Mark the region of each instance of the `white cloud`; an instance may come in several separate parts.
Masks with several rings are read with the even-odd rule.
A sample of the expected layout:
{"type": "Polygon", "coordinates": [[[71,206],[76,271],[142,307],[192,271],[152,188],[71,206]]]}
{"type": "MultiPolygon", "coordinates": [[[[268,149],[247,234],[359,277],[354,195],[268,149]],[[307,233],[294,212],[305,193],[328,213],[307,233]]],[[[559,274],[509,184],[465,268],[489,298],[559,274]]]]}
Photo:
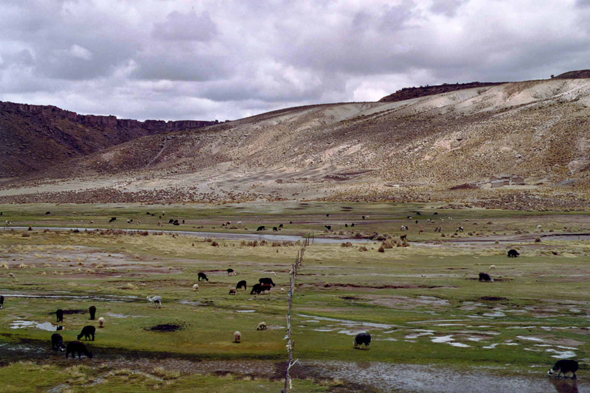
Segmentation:
{"type": "Polygon", "coordinates": [[[288,106],[314,103],[375,100],[406,86],[474,81],[502,81],[544,78],[573,69],[587,68],[590,57],[590,31],[586,23],[590,9],[588,0],[553,1],[549,0],[496,1],[476,0],[374,0],[361,2],[356,0],[261,0],[256,2],[237,0],[127,0],[46,1],[42,0],[2,0],[0,8],[0,99],[40,104],[50,104],[85,113],[115,114],[119,117],[177,119],[197,118],[225,120],[288,106]]]}
{"type": "Polygon", "coordinates": [[[90,60],[94,57],[93,56],[92,52],[91,52],[85,48],[74,44],[69,50],[68,52],[71,56],[85,60],[90,60]]]}

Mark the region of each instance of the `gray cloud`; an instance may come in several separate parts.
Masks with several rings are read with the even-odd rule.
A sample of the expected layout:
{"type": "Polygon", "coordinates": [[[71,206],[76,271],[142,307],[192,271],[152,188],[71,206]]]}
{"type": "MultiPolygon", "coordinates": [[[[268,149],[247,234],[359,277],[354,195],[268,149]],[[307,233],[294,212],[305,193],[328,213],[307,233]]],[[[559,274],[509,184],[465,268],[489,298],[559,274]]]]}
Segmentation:
{"type": "Polygon", "coordinates": [[[165,23],[155,23],[152,33],[153,38],[174,41],[181,40],[193,41],[208,41],[216,35],[216,26],[209,16],[208,12],[204,12],[201,16],[197,16],[194,11],[185,14],[175,11],[167,15],[165,23]]]}
{"type": "Polygon", "coordinates": [[[376,0],[362,3],[354,0],[264,0],[253,2],[234,0],[127,0],[55,0],[3,0],[0,4],[0,100],[56,105],[83,113],[112,114],[122,117],[176,119],[232,119],[293,105],[360,100],[376,100],[402,87],[450,82],[521,80],[543,78],[573,69],[587,68],[590,55],[590,32],[586,24],[589,0],[561,3],[525,0],[519,2],[475,0],[376,0]]]}

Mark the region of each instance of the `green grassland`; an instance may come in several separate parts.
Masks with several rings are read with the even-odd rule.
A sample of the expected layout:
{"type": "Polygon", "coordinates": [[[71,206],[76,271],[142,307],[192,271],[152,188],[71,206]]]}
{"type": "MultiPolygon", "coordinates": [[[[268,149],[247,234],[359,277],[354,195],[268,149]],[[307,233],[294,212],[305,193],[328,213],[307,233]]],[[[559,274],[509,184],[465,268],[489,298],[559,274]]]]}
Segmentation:
{"type": "MultiPolygon", "coordinates": [[[[0,210],[12,226],[34,227],[32,231],[0,229],[0,287],[7,298],[0,314],[1,377],[11,375],[7,391],[17,391],[25,383],[34,391],[65,385],[63,391],[111,392],[136,390],[187,391],[279,391],[283,383],[277,374],[234,370],[190,372],[168,364],[138,365],[133,358],[174,359],[202,364],[215,362],[276,363],[286,360],[285,319],[289,271],[301,246],[295,243],[271,242],[254,247],[239,240],[216,240],[217,246],[202,237],[175,235],[172,230],[256,233],[256,226],[284,226],[280,235],[351,236],[372,233],[408,236],[409,247],[393,247],[379,253],[380,240],[346,247],[336,244],[315,243],[308,247],[296,286],[293,315],[296,358],[303,360],[424,364],[466,370],[483,367],[501,375],[529,373],[536,367],[546,368],[560,356],[574,351],[576,360],[588,361],[590,348],[590,240],[533,240],[539,235],[589,231],[590,223],[586,212],[522,212],[464,209],[453,210],[418,204],[284,204],[142,206],[138,205],[2,205],[0,210]],[[84,325],[98,325],[85,311],[93,304],[107,321],[104,329],[97,329],[96,340],[87,344],[95,355],[93,360],[73,361],[47,350],[52,333],[32,326],[15,329],[14,321],[55,322],[55,309],[79,310],[64,317],[63,341],[73,341],[84,325]],[[277,285],[268,295],[250,295],[250,290],[228,295],[239,279],[247,280],[249,289],[261,277],[272,277],[277,285]],[[34,228],[42,226],[166,230],[163,234],[127,233],[116,231],[42,231],[34,228]],[[367,330],[374,337],[369,351],[352,349],[354,333],[367,330]],[[530,240],[497,243],[476,241],[493,238],[494,234],[510,236],[531,235],[530,240]],[[162,295],[163,308],[156,309],[146,301],[146,296],[162,295]],[[154,325],[173,324],[181,327],[173,332],[151,331],[154,325]],[[45,349],[34,355],[18,352],[21,344],[45,349]],[[114,367],[110,361],[118,356],[131,359],[126,367],[114,367]],[[489,272],[496,280],[492,283],[479,283],[478,272],[489,272]],[[209,282],[199,281],[199,291],[191,289],[201,271],[208,272],[209,282]],[[520,258],[506,258],[506,250],[513,247],[521,252],[520,258]],[[219,226],[226,221],[242,223],[238,230],[219,226]],[[186,220],[183,226],[168,225],[168,218],[186,220]],[[236,329],[242,333],[242,343],[232,342],[236,329]],[[264,320],[270,329],[257,332],[257,325],[264,320]],[[225,269],[233,268],[239,275],[228,276],[225,269]],[[433,229],[442,225],[444,238],[433,229]],[[409,231],[400,232],[400,225],[409,225],[409,231]],[[461,244],[450,240],[473,240],[461,244]],[[354,229],[342,224],[355,222],[354,229]],[[455,234],[458,225],[466,230],[455,234]]],[[[341,381],[302,375],[294,381],[295,391],[345,391],[341,381]]]]}

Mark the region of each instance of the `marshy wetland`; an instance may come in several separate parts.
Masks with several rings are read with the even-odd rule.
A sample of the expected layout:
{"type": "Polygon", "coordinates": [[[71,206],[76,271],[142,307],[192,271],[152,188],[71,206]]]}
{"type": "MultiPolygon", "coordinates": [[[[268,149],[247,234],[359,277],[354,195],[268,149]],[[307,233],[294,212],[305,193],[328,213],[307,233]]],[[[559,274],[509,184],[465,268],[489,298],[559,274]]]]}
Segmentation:
{"type": "Polygon", "coordinates": [[[304,263],[298,274],[293,309],[296,366],[292,370],[294,392],[461,392],[465,391],[590,392],[588,365],[590,358],[590,221],[589,212],[521,212],[467,208],[451,209],[444,205],[412,204],[304,203],[286,202],[213,205],[150,205],[128,204],[86,205],[0,205],[3,226],[0,230],[0,287],[6,301],[0,313],[0,374],[6,391],[19,391],[90,392],[148,391],[279,392],[284,384],[287,295],[290,268],[301,246],[296,240],[311,233],[315,241],[306,249],[304,263]],[[97,326],[96,340],[86,343],[94,358],[73,360],[51,350],[50,337],[59,324],[65,342],[73,341],[85,325],[97,326]],[[546,372],[559,358],[577,359],[581,365],[577,381],[547,377],[546,372]],[[272,277],[276,285],[269,294],[250,295],[250,287],[262,277],[272,277]],[[364,329],[374,338],[368,350],[353,350],[353,336],[364,329]],[[104,329],[89,319],[88,309],[92,304],[106,321],[104,329]],[[247,280],[249,289],[228,295],[239,280],[247,280]],[[156,295],[163,297],[161,309],[153,307],[145,298],[156,295]],[[489,273],[495,282],[478,282],[479,272],[489,273]],[[64,323],[56,322],[56,309],[64,309],[64,323]],[[232,343],[235,330],[242,332],[241,344],[232,343]],[[507,258],[507,250],[518,249],[520,257],[507,258]],[[198,272],[205,272],[210,281],[197,281],[198,272]],[[268,330],[256,331],[260,321],[266,322],[268,330]],[[401,247],[400,235],[407,235],[407,247],[401,247]],[[227,268],[235,269],[237,276],[228,276],[227,268]],[[391,246],[379,251],[384,241],[391,246]]]}

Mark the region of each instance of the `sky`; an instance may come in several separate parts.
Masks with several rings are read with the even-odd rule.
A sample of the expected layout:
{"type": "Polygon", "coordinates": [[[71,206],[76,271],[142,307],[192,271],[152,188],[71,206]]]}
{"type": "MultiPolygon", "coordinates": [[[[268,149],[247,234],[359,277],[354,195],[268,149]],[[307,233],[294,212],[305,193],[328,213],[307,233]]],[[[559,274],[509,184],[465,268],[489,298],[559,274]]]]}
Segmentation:
{"type": "Polygon", "coordinates": [[[115,115],[119,118],[177,120],[232,120],[285,107],[334,102],[375,101],[404,87],[475,81],[510,81],[542,79],[571,70],[590,68],[590,0],[362,0],[0,0],[0,100],[41,105],[52,105],[85,114],[115,115]]]}

